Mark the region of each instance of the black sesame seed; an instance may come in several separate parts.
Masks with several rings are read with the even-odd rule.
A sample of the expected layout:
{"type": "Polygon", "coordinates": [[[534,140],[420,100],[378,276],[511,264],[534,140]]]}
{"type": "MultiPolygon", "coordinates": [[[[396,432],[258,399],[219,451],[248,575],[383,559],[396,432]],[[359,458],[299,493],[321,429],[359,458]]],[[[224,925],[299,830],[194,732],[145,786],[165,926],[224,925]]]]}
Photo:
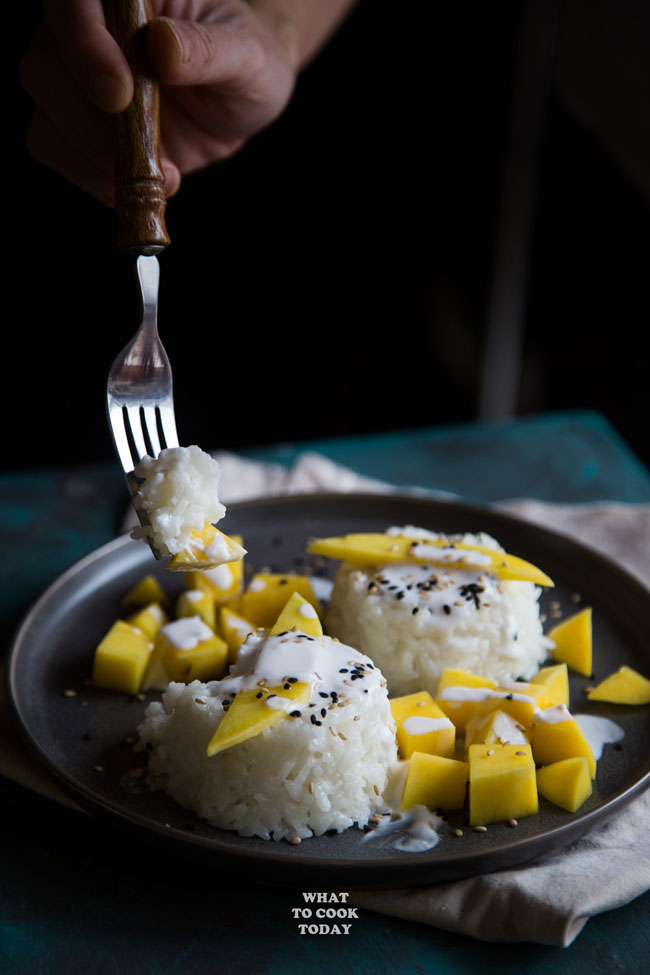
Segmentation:
{"type": "Polygon", "coordinates": [[[418,607],[414,607],[412,610],[412,615],[414,615],[418,614],[419,610],[419,608],[418,607]]]}
{"type": "Polygon", "coordinates": [[[399,600],[403,599],[405,593],[402,591],[396,593],[396,599],[399,600]]]}
{"type": "Polygon", "coordinates": [[[317,719],[315,714],[311,714],[310,718],[312,724],[317,724],[317,719]]]}
{"type": "Polygon", "coordinates": [[[451,608],[448,604],[444,604],[443,607],[444,612],[448,615],[451,614],[451,608]]]}
{"type": "Polygon", "coordinates": [[[340,670],[339,668],[339,673],[348,673],[348,669],[346,668],[341,668],[340,670]]]}
{"type": "Polygon", "coordinates": [[[323,698],[328,698],[329,696],[329,694],[325,692],[319,692],[319,696],[320,696],[323,698]]]}
{"type": "Polygon", "coordinates": [[[261,698],[263,695],[261,691],[257,693],[256,696],[257,699],[261,698]]]}
{"type": "Polygon", "coordinates": [[[290,716],[293,717],[301,717],[301,711],[297,710],[293,710],[295,711],[290,712],[290,716]]]}
{"type": "Polygon", "coordinates": [[[322,708],[320,712],[321,716],[321,717],[325,717],[327,712],[325,708],[322,708]]]}
{"type": "Polygon", "coordinates": [[[507,701],[508,700],[513,700],[513,694],[511,693],[506,696],[507,701]]]}
{"type": "Polygon", "coordinates": [[[285,689],[286,690],[291,688],[291,684],[287,682],[283,684],[283,689],[285,689]]]}
{"type": "Polygon", "coordinates": [[[295,677],[289,677],[288,680],[289,683],[292,684],[297,682],[297,678],[295,677]]]}

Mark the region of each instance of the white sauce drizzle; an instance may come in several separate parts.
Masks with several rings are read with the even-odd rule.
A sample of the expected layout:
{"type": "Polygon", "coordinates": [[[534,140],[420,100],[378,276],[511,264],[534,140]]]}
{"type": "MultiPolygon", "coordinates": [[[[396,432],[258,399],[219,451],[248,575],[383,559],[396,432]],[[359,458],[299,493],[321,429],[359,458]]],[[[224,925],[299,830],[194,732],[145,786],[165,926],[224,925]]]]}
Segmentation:
{"type": "Polygon", "coordinates": [[[412,716],[406,718],[402,724],[403,730],[409,735],[425,735],[435,731],[453,727],[452,722],[447,718],[434,718],[423,716],[412,716]]]}
{"type": "Polygon", "coordinates": [[[306,619],[313,619],[317,618],[317,613],[313,606],[309,603],[304,603],[299,606],[298,611],[298,615],[306,619]]]}
{"type": "Polygon", "coordinates": [[[173,621],[161,628],[160,633],[176,648],[180,650],[189,650],[213,636],[212,630],[197,616],[190,616],[173,621]]]}
{"type": "MultiPolygon", "coordinates": [[[[221,591],[225,591],[229,590],[233,582],[233,576],[230,564],[223,564],[204,571],[204,575],[214,587],[221,591]]],[[[209,557],[212,555],[208,552],[209,557]]]]}
{"type": "Polygon", "coordinates": [[[488,688],[475,688],[460,686],[452,686],[442,689],[437,696],[450,704],[468,702],[483,702],[493,699],[508,699],[535,705],[534,699],[528,695],[507,690],[501,691],[488,688]]]}
{"type": "Polygon", "coordinates": [[[390,813],[383,816],[374,828],[364,834],[360,842],[366,842],[372,839],[380,839],[389,834],[396,832],[401,834],[393,845],[394,849],[403,852],[424,852],[433,848],[439,843],[441,838],[437,831],[437,827],[444,821],[425,806],[417,805],[405,812],[400,813],[398,818],[390,813]]]}
{"type": "Polygon", "coordinates": [[[608,718],[594,715],[576,714],[575,719],[586,737],[596,761],[601,758],[604,745],[620,741],[625,735],[624,729],[608,718]]]}

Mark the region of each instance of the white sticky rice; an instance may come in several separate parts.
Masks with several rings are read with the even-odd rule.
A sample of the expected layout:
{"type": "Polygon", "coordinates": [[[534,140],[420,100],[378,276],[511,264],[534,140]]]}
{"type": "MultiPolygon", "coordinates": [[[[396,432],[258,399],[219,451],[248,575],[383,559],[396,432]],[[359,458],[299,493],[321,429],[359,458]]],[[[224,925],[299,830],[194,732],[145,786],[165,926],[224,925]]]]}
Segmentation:
{"type": "MultiPolygon", "coordinates": [[[[498,683],[505,680],[530,679],[547,656],[552,643],[543,633],[539,613],[540,588],[531,582],[501,581],[486,571],[426,566],[401,561],[384,567],[361,568],[345,563],[341,565],[336,577],[326,622],[328,632],[370,656],[386,677],[391,697],[426,689],[435,697],[443,668],[457,668],[489,677],[498,683]]],[[[450,541],[503,551],[496,540],[487,534],[450,536],[450,541]]],[[[446,540],[446,536],[410,526],[389,529],[390,533],[411,537],[446,540]]]]}
{"type": "MultiPolygon", "coordinates": [[[[345,698],[346,685],[341,688],[345,675],[340,676],[335,700],[331,699],[330,683],[315,683],[309,705],[293,705],[301,717],[286,717],[256,736],[208,757],[205,750],[226,712],[222,700],[228,705],[234,696],[228,680],[189,684],[171,683],[161,699],[147,706],[137,749],[149,748],[149,771],[170,796],[213,826],[267,839],[302,839],[367,823],[372,815],[383,808],[382,792],[397,761],[394,726],[383,677],[364,655],[324,636],[323,645],[337,665],[349,658],[366,665],[366,678],[349,684],[350,696],[345,698]]],[[[252,635],[247,642],[249,646],[261,637],[252,635]]]]}
{"type": "Polygon", "coordinates": [[[134,528],[132,538],[145,538],[163,556],[176,554],[187,548],[193,529],[202,530],[207,523],[215,524],[224,516],[226,509],[218,498],[221,471],[219,463],[196,445],[187,447],[165,448],[155,459],[148,456],[142,459],[133,471],[142,480],[133,505],[144,514],[147,524],[134,528]]]}

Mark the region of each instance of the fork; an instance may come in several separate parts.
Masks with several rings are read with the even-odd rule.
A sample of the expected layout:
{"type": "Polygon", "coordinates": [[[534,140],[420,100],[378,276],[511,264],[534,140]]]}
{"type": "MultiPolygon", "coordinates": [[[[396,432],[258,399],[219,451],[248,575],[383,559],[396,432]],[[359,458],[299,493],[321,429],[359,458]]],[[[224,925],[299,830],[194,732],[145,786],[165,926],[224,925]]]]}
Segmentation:
{"type": "MultiPolygon", "coordinates": [[[[144,32],[150,17],[149,0],[105,0],[104,7],[109,28],[123,50],[133,73],[134,95],[129,107],[117,117],[117,151],[114,176],[117,215],[119,219],[118,245],[137,256],[135,263],[141,298],[141,323],[135,335],[114,360],[108,374],[106,406],[112,439],[133,501],[140,483],[133,469],[144,456],[157,457],[163,448],[178,446],[172,389],[172,374],[169,360],[158,335],[157,314],[160,269],[157,256],[169,242],[165,221],[164,175],[160,164],[159,143],[159,91],[146,52],[144,32]]],[[[146,526],[146,516],[136,508],[141,524],[146,526]]],[[[160,558],[152,544],[153,555],[160,558]]]]}

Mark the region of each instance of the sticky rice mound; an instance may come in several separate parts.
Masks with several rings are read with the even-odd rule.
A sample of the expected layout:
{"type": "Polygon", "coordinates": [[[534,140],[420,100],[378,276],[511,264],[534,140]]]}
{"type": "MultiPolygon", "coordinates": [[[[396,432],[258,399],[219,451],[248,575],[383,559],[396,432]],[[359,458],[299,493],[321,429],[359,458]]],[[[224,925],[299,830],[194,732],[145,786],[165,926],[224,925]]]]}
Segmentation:
{"type": "Polygon", "coordinates": [[[134,469],[134,474],[143,481],[134,499],[134,506],[144,517],[146,524],[136,527],[131,537],[148,541],[161,556],[172,556],[187,549],[193,530],[201,531],[207,523],[216,524],[224,515],[226,510],[218,497],[221,473],[219,462],[195,445],[185,447],[165,448],[155,459],[148,456],[142,459],[134,469]]]}
{"type": "MultiPolygon", "coordinates": [[[[137,749],[149,749],[149,772],[174,800],[213,826],[267,839],[303,839],[368,823],[373,814],[383,809],[382,793],[397,762],[395,728],[387,696],[386,681],[367,657],[325,636],[320,643],[329,665],[326,673],[340,675],[334,683],[328,676],[314,682],[309,703],[290,709],[294,712],[255,736],[208,757],[206,749],[239,688],[237,676],[214,682],[171,683],[160,701],[151,703],[146,710],[137,749]],[[358,678],[349,681],[351,660],[358,678]]],[[[253,633],[239,653],[244,662],[262,636],[253,633]]],[[[302,634],[292,632],[286,636],[299,642],[302,634]]]]}
{"type": "MultiPolygon", "coordinates": [[[[383,671],[392,697],[425,689],[435,696],[444,667],[468,670],[499,682],[531,678],[547,656],[552,643],[543,633],[539,613],[540,588],[531,582],[499,580],[488,571],[424,565],[406,561],[363,569],[343,562],[335,579],[326,622],[328,632],[368,654],[383,671]]],[[[389,533],[408,537],[455,542],[503,551],[497,540],[484,533],[447,536],[411,526],[389,529],[389,533]]]]}

